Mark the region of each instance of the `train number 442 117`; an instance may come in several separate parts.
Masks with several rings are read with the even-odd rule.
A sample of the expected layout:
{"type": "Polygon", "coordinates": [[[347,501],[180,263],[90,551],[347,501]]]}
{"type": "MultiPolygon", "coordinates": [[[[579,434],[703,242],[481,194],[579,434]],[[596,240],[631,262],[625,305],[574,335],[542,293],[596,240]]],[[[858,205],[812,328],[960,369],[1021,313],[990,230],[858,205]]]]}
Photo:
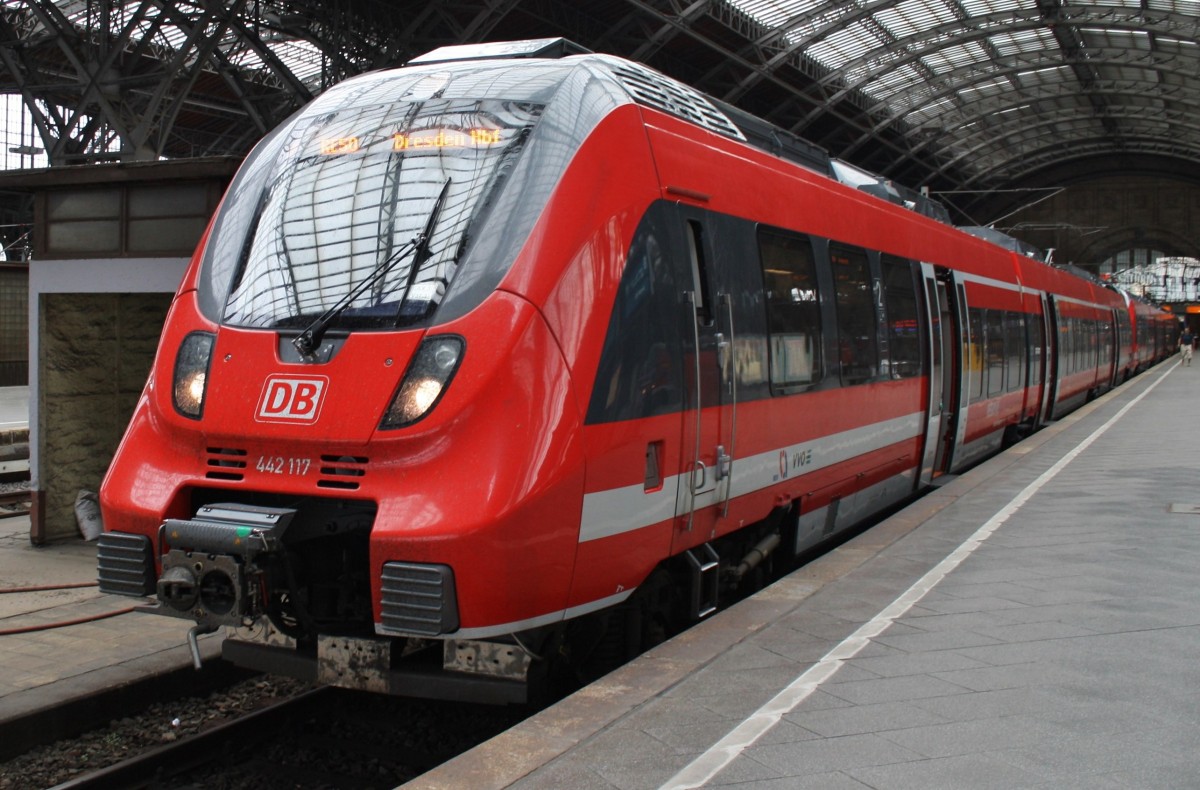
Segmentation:
{"type": "Polygon", "coordinates": [[[260,455],[257,461],[256,468],[260,473],[269,474],[302,476],[307,474],[311,464],[311,459],[304,457],[291,457],[260,455]]]}

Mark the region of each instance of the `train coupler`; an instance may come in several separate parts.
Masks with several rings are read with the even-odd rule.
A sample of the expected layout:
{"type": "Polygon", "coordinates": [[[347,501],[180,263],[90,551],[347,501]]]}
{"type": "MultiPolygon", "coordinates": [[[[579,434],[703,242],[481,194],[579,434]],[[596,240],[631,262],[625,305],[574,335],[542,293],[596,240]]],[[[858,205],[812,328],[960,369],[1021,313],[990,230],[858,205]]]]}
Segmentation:
{"type": "Polygon", "coordinates": [[[193,666],[196,671],[202,670],[202,658],[200,652],[198,641],[198,637],[204,635],[215,632],[218,627],[211,625],[198,623],[190,629],[187,636],[187,643],[191,654],[193,666]]]}
{"type": "Polygon", "coordinates": [[[159,546],[166,550],[161,559],[162,573],[157,582],[158,613],[194,619],[199,624],[213,627],[227,625],[236,626],[265,613],[265,602],[260,599],[261,557],[282,551],[282,534],[297,513],[292,509],[259,507],[236,504],[215,504],[200,508],[193,519],[167,519],[160,529],[159,546]]]}

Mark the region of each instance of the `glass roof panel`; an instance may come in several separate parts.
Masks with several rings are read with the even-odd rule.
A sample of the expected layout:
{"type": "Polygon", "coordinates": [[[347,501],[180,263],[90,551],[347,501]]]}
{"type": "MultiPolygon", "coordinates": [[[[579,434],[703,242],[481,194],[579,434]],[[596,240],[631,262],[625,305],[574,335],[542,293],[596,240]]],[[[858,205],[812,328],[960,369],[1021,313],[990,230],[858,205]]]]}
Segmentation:
{"type": "Polygon", "coordinates": [[[981,98],[1001,94],[1012,89],[1006,78],[999,77],[977,82],[958,91],[963,100],[972,101],[977,101],[981,98]]]}
{"type": "MultiPolygon", "coordinates": [[[[300,80],[307,83],[320,76],[322,61],[321,50],[307,41],[263,28],[259,30],[273,54],[300,80]]],[[[136,22],[134,42],[151,35],[153,44],[171,51],[177,51],[186,46],[190,31],[169,21],[158,25],[159,18],[170,20],[180,16],[186,19],[202,13],[203,9],[196,3],[183,1],[171,3],[175,13],[159,12],[158,16],[142,19],[136,22]]],[[[85,29],[102,21],[95,4],[86,0],[58,0],[55,4],[63,15],[76,26],[85,29]]],[[[231,33],[226,36],[226,49],[230,49],[230,63],[247,69],[260,70],[267,68],[261,56],[235,34],[231,33]]],[[[114,4],[107,10],[110,29],[118,31],[135,20],[135,13],[143,4],[138,0],[128,0],[114,4]]],[[[767,6],[777,6],[781,9],[794,3],[778,1],[758,3],[767,6]]]]}
{"type": "Polygon", "coordinates": [[[864,87],[873,95],[879,98],[885,98],[894,94],[908,92],[914,86],[919,86],[923,84],[923,79],[917,69],[911,64],[904,64],[896,68],[887,71],[881,74],[864,87]]]}
{"type": "Polygon", "coordinates": [[[994,32],[988,36],[990,42],[999,55],[1004,56],[1019,54],[1057,52],[1060,48],[1052,33],[1048,30],[1038,29],[1031,30],[1005,31],[1001,30],[994,32]]]}
{"type": "Polygon", "coordinates": [[[1179,49],[1182,54],[1189,54],[1193,55],[1200,54],[1200,41],[1183,39],[1173,37],[1159,34],[1155,38],[1155,46],[1158,48],[1170,47],[1179,49]]]}
{"type": "Polygon", "coordinates": [[[969,16],[976,17],[1001,12],[1018,10],[1028,6],[1020,0],[963,0],[960,4],[969,16]]]}
{"type": "Polygon", "coordinates": [[[905,120],[914,126],[919,126],[937,118],[949,111],[953,110],[955,106],[953,100],[948,97],[941,97],[915,110],[907,115],[905,120]]]}
{"type": "MultiPolygon", "coordinates": [[[[1006,117],[1025,117],[1029,125],[1044,128],[1049,117],[1068,112],[1074,117],[1119,119],[1123,127],[1133,128],[1139,113],[1146,115],[1200,105],[1200,43],[1194,35],[1200,0],[1062,0],[1054,25],[1038,18],[1035,0],[723,0],[768,29],[779,29],[790,42],[804,44],[802,54],[832,71],[831,80],[858,90],[854,101],[890,111],[900,125],[927,129],[943,122],[953,125],[968,150],[988,139],[988,123],[967,130],[966,123],[1008,106],[1006,117]],[[1170,109],[1158,110],[1157,101],[1170,98],[1170,109]]],[[[189,41],[194,21],[206,18],[211,0],[155,0],[41,0],[87,31],[107,22],[114,30],[137,24],[130,47],[146,42],[163,62],[182,49],[195,49],[189,41]]],[[[276,85],[275,65],[264,63],[265,48],[301,81],[312,85],[323,78],[327,61],[320,47],[281,30],[277,18],[291,7],[290,0],[254,0],[219,45],[232,63],[257,73],[246,76],[276,85]],[[257,38],[251,46],[244,34],[248,29],[257,38]]],[[[1173,119],[1171,143],[1200,152],[1200,132],[1173,119]]],[[[1008,159],[1008,167],[1022,168],[1006,153],[989,149],[989,156],[1008,159]]],[[[931,150],[938,160],[954,156],[953,149],[940,147],[931,150]]],[[[32,4],[35,0],[0,0],[5,8],[32,4]]],[[[1080,128],[1068,126],[1063,144],[1069,146],[1080,128]]],[[[958,167],[981,168],[969,154],[958,167]]],[[[794,91],[805,92],[810,86],[797,84],[794,91]]]]}
{"type": "MultiPolygon", "coordinates": [[[[846,0],[825,4],[812,0],[726,0],[767,26],[789,24],[788,39],[805,43],[804,54],[829,69],[916,134],[936,134],[935,157],[978,172],[1020,170],[1026,157],[1045,158],[1048,145],[1074,151],[1075,141],[1098,141],[1111,134],[1111,122],[1120,122],[1125,135],[1135,130],[1140,115],[1164,115],[1163,98],[1195,93],[1194,73],[1200,72],[1200,44],[1175,24],[1159,29],[1131,29],[1134,17],[1125,11],[1155,10],[1200,17],[1200,0],[1091,0],[1072,4],[1058,27],[1038,21],[1033,0],[846,0]],[[1080,83],[1083,68],[1091,74],[1086,95],[1080,83]],[[1067,63],[1065,48],[1073,49],[1072,62],[1067,63]],[[918,46],[922,54],[915,60],[910,53],[918,46]]],[[[1146,139],[1163,133],[1165,121],[1144,126],[1146,139]]],[[[1170,121],[1177,137],[1180,124],[1170,121]]]]}
{"type": "Polygon", "coordinates": [[[838,68],[848,61],[858,57],[863,53],[875,49],[880,43],[875,35],[860,21],[834,31],[822,39],[813,43],[807,52],[821,63],[831,68],[838,68]]]}
{"type": "Polygon", "coordinates": [[[979,41],[968,41],[961,44],[954,44],[923,56],[922,61],[930,67],[936,74],[944,74],[971,64],[984,64],[990,62],[986,50],[979,41]]]}
{"type": "Polygon", "coordinates": [[[954,21],[957,17],[943,0],[904,0],[895,6],[882,8],[875,13],[875,18],[891,32],[901,38],[912,36],[934,27],[954,21]]]}
{"type": "Polygon", "coordinates": [[[1074,76],[1069,66],[1047,66],[1017,73],[1016,77],[1022,85],[1030,86],[1035,85],[1059,84],[1073,80],[1074,76]]]}
{"type": "Polygon", "coordinates": [[[819,0],[733,0],[731,4],[759,22],[769,27],[778,27],[789,19],[800,14],[805,13],[822,4],[819,0]]]}
{"type": "Polygon", "coordinates": [[[1152,10],[1159,10],[1182,14],[1191,16],[1200,15],[1200,0],[1147,0],[1146,7],[1152,10]]]}

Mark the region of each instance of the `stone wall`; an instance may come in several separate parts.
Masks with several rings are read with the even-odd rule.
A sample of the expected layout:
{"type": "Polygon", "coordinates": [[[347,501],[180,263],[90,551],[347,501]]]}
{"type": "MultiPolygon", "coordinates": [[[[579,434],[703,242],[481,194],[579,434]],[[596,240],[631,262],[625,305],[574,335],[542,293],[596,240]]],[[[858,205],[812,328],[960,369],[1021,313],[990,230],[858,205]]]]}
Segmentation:
{"type": "Polygon", "coordinates": [[[147,378],[172,295],[168,293],[48,293],[40,295],[39,324],[41,343],[37,417],[40,437],[40,491],[43,498],[43,539],[50,542],[79,536],[74,513],[74,501],[80,489],[97,491],[147,378]]]}

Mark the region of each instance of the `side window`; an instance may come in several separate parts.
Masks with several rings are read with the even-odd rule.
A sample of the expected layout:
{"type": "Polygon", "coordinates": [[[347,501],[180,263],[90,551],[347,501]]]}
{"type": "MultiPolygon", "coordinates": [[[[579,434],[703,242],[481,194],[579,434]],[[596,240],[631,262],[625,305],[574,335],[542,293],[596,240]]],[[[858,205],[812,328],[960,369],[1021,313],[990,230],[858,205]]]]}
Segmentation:
{"type": "Polygon", "coordinates": [[[986,311],[986,318],[988,379],[987,392],[990,397],[1004,392],[1004,378],[1006,363],[1004,324],[1004,311],[991,309],[986,311]]]}
{"type": "Polygon", "coordinates": [[[1084,334],[1087,328],[1085,319],[1079,318],[1072,318],[1070,321],[1070,329],[1075,337],[1075,365],[1072,370],[1077,373],[1087,368],[1087,348],[1088,344],[1087,335],[1084,334]]]}
{"type": "Polygon", "coordinates": [[[775,391],[811,385],[822,379],[820,304],[815,262],[810,240],[804,236],[764,230],[759,232],[759,246],[765,292],[768,324],[770,381],[775,391]]]}
{"type": "Polygon", "coordinates": [[[968,390],[970,402],[976,402],[983,397],[985,370],[984,345],[984,311],[979,308],[968,308],[969,338],[967,359],[968,371],[968,390]]]}
{"type": "Polygon", "coordinates": [[[706,258],[702,223],[697,220],[687,220],[687,237],[689,245],[689,258],[691,262],[692,286],[695,302],[695,308],[698,320],[705,326],[711,326],[713,315],[709,293],[709,286],[708,263],[706,258]]]}
{"type": "Polygon", "coordinates": [[[1070,350],[1070,359],[1069,370],[1072,374],[1077,371],[1079,367],[1079,363],[1082,353],[1082,343],[1076,319],[1068,317],[1067,322],[1069,335],[1068,342],[1068,347],[1070,350]]]}
{"type": "Polygon", "coordinates": [[[1025,315],[1019,312],[1006,312],[1005,317],[1007,361],[1007,388],[1009,392],[1021,389],[1024,385],[1024,378],[1026,358],[1025,315]]]}
{"type": "Polygon", "coordinates": [[[913,268],[911,262],[893,256],[883,255],[881,259],[887,321],[887,335],[890,360],[890,374],[892,378],[906,378],[919,375],[921,371],[921,348],[916,295],[913,282],[913,268]]]}
{"type": "Polygon", "coordinates": [[[1030,361],[1029,370],[1029,385],[1034,386],[1042,383],[1044,366],[1043,349],[1043,317],[1038,314],[1031,314],[1028,318],[1027,326],[1029,330],[1030,361]]]}
{"type": "Polygon", "coordinates": [[[830,245],[830,254],[835,285],[835,297],[838,334],[838,351],[842,383],[848,386],[874,378],[878,369],[878,340],[872,282],[867,255],[862,249],[839,245],[830,245]]]}
{"type": "Polygon", "coordinates": [[[1070,318],[1062,316],[1060,311],[1057,324],[1058,328],[1058,335],[1059,371],[1060,377],[1072,373],[1074,369],[1074,348],[1072,344],[1073,335],[1070,318]]]}
{"type": "Polygon", "coordinates": [[[686,389],[682,356],[679,352],[685,336],[691,341],[691,319],[678,295],[686,289],[689,279],[683,254],[671,254],[679,246],[671,242],[677,238],[678,223],[671,204],[657,203],[647,211],[634,235],[609,320],[586,417],[587,424],[599,424],[678,412],[683,408],[686,389]]]}
{"type": "Polygon", "coordinates": [[[1072,319],[1064,316],[1059,323],[1060,339],[1060,344],[1062,359],[1061,365],[1063,374],[1073,373],[1075,365],[1075,351],[1073,343],[1074,336],[1072,324],[1072,319]]]}

